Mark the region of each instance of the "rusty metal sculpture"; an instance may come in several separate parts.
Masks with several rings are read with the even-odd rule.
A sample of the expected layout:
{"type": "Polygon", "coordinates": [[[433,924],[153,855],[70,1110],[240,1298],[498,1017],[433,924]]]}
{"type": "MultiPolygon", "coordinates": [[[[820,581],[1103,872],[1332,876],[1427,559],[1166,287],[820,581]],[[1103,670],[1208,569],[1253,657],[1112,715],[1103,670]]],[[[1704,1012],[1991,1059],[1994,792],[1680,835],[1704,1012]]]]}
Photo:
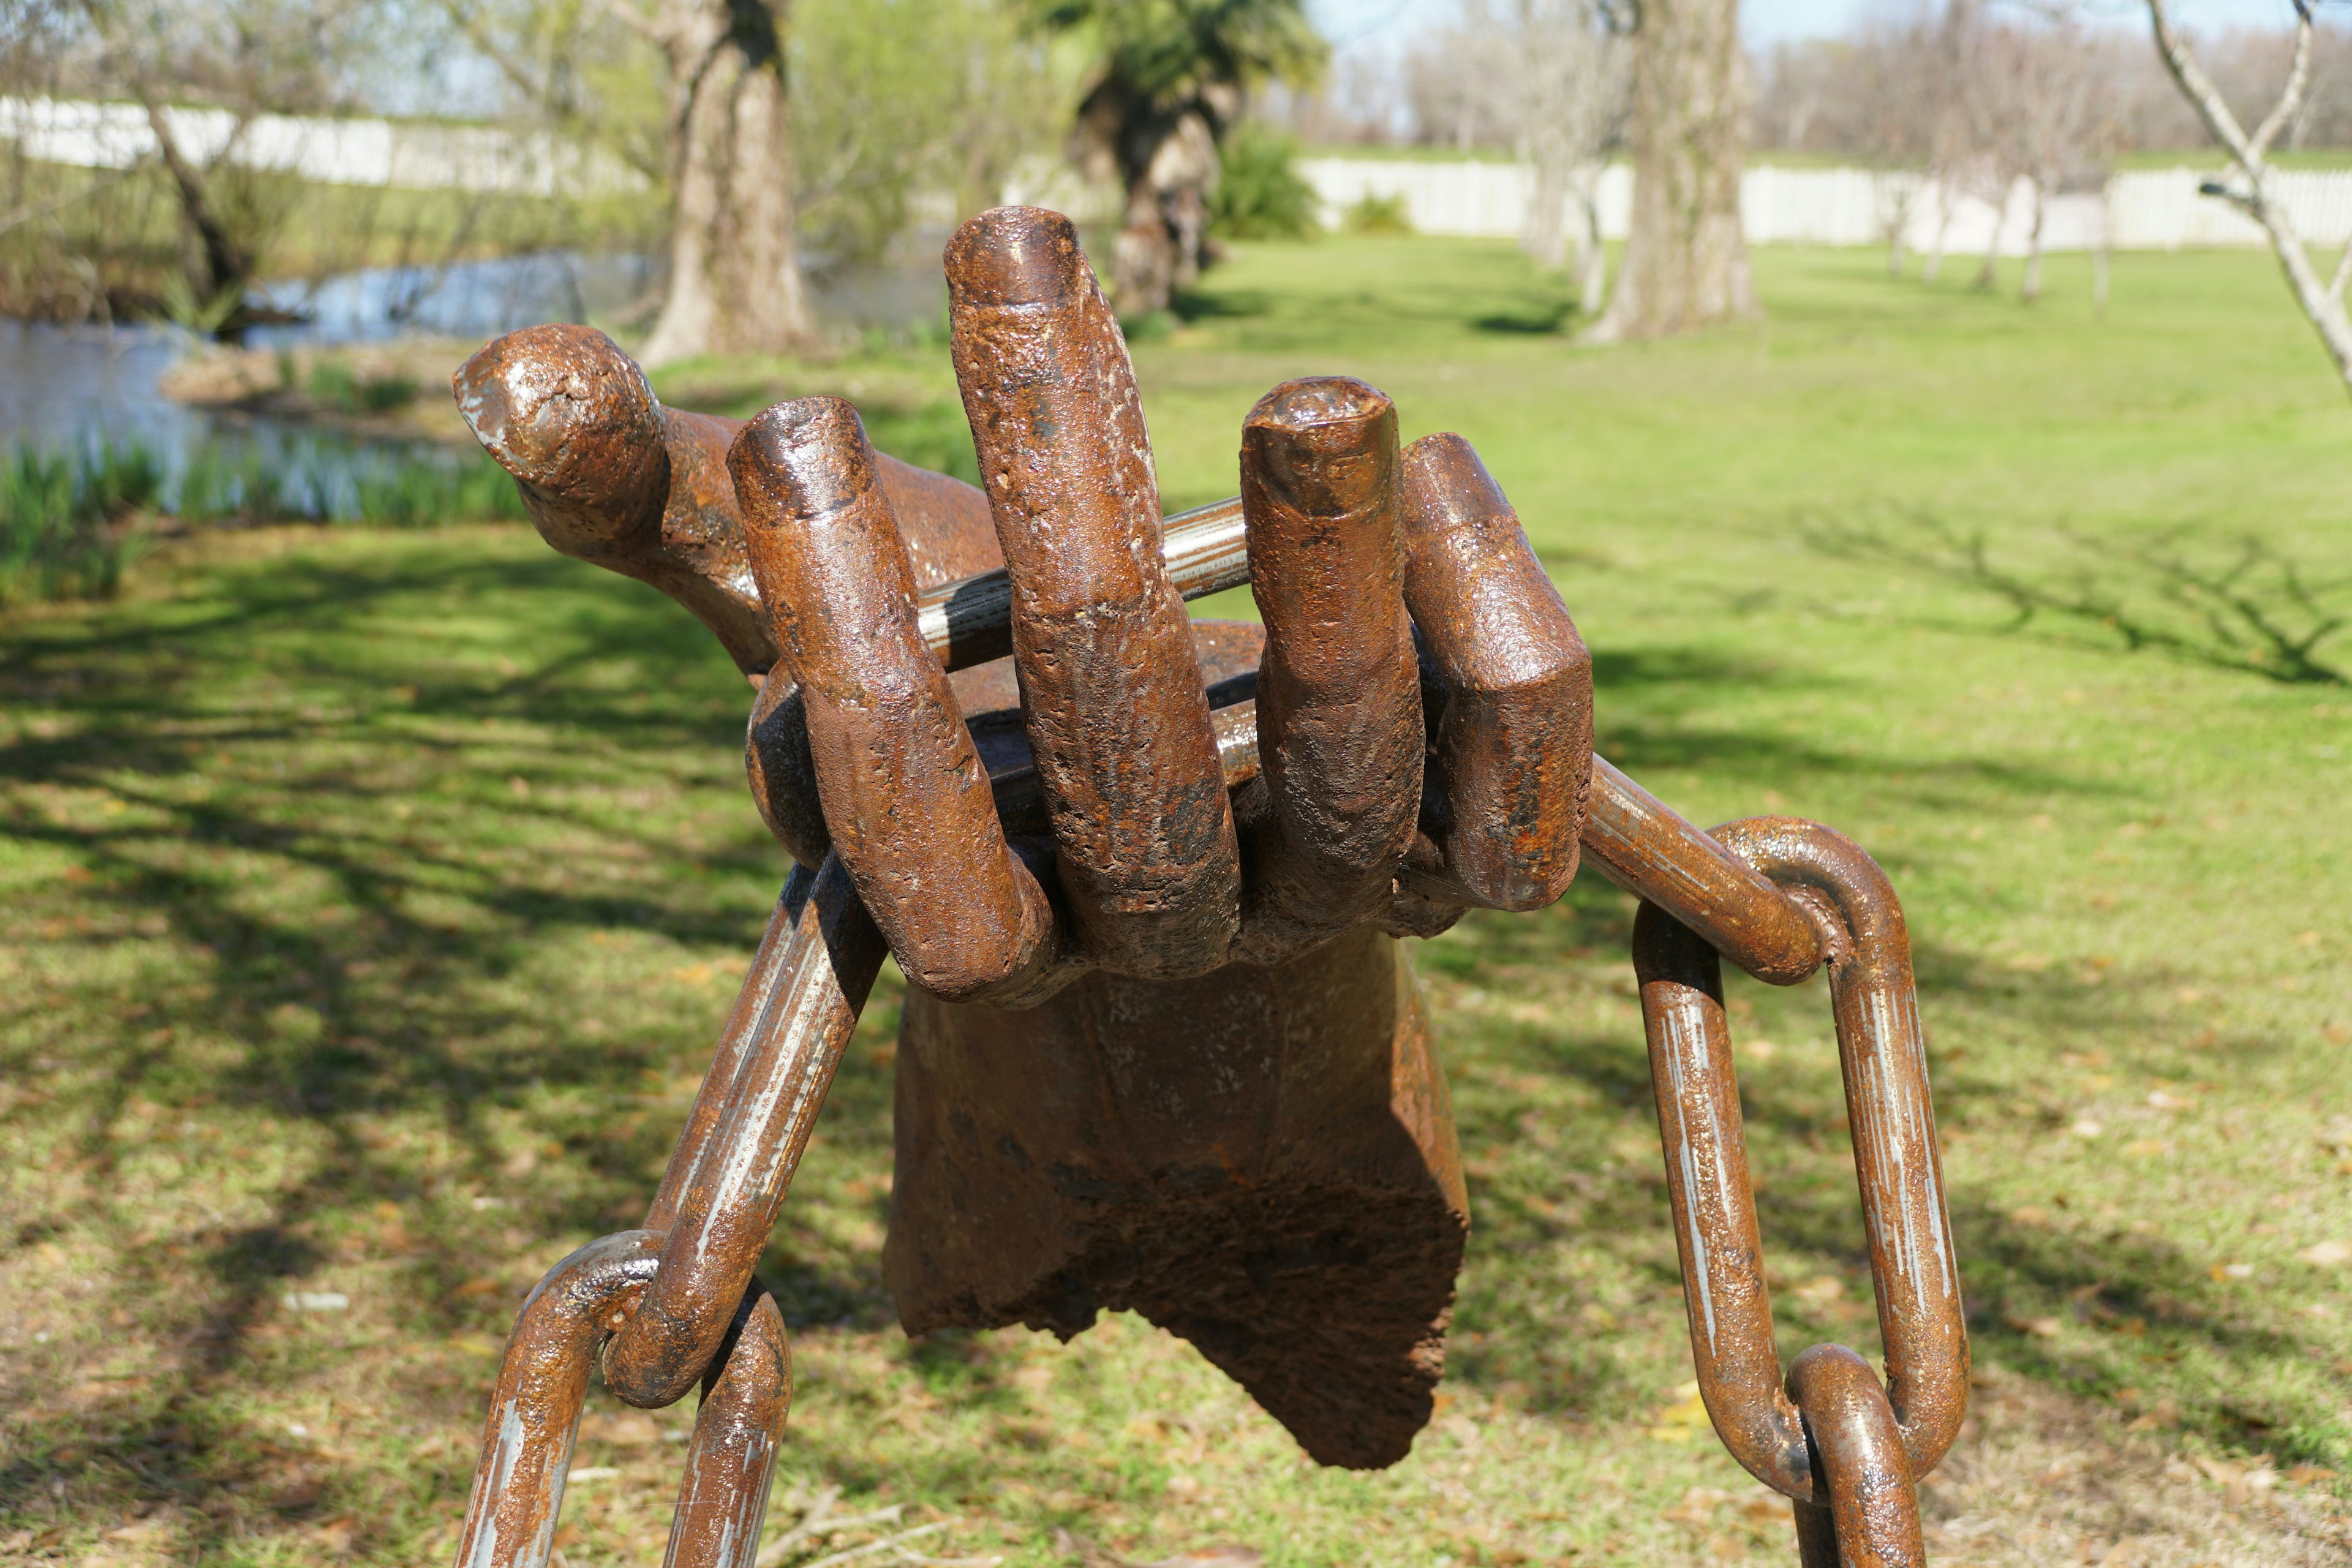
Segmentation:
{"type": "Polygon", "coordinates": [[[758,689],[746,743],[752,795],[794,868],[643,1228],[601,1239],[555,1266],[522,1308],[493,1400],[458,1561],[473,1568],[539,1568],[548,1558],[591,1360],[624,1401],[656,1407],[703,1387],[668,1563],[740,1568],[753,1558],[790,1389],[784,1325],[753,1269],[886,949],[911,981],[897,1072],[897,1172],[884,1268],[907,1331],[1023,1322],[1070,1336],[1107,1308],[1134,1310],[1190,1340],[1327,1463],[1370,1468],[1400,1459],[1430,1415],[1468,1216],[1448,1101],[1400,937],[1440,932],[1469,907],[1533,910],[1561,896],[1582,851],[1642,902],[1634,940],[1699,1383],[1718,1433],[1750,1473],[1793,1500],[1802,1560],[1820,1568],[1922,1563],[1915,1484],[1952,1443],[1966,1399],[1968,1357],[1901,910],[1864,852],[1815,824],[1761,818],[1701,833],[1592,753],[1590,659],[1508,504],[1461,438],[1436,435],[1400,450],[1389,400],[1360,381],[1322,377],[1276,386],[1244,422],[1239,499],[1163,521],[1126,347],[1065,218],[1003,207],[967,223],[947,248],[954,359],[986,486],[980,490],[873,453],[851,405],[824,396],[782,403],[746,425],[662,409],[635,366],[593,331],[541,327],[492,342],[457,374],[459,405],[554,547],[654,584],[705,621],[758,689]],[[1721,1003],[1718,958],[1782,985],[1829,968],[1889,1379],[1839,1346],[1778,1363],[1721,1003]],[[1188,621],[1182,601],[1247,582],[1265,625],[1188,621]]]}

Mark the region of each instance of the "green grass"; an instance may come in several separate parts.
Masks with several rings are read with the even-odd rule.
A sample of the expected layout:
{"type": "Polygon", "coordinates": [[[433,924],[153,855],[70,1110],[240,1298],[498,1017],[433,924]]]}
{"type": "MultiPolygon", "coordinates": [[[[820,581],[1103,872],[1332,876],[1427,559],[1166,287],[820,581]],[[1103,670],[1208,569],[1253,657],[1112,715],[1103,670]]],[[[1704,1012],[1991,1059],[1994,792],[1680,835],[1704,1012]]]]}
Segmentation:
{"type": "MultiPolygon", "coordinates": [[[[2327,1562],[2352,1452],[2352,1304],[2314,1246],[2352,1239],[2352,932],[2343,891],[2352,691],[2126,646],[2095,616],[2015,617],[1928,545],[1977,536],[2000,569],[2179,616],[2155,546],[2219,563],[2246,532],[2315,584],[2343,576],[2350,409],[2259,256],[2119,257],[2108,321],[2091,320],[2085,268],[2056,258],[2042,305],[1886,279],[1876,253],[1764,252],[1765,323],[1666,344],[1577,350],[1565,291],[1506,246],[1398,237],[1243,247],[1138,362],[1171,506],[1228,494],[1241,416],[1271,383],[1304,373],[1359,374],[1396,396],[1406,432],[1464,431],[1513,496],[1596,655],[1601,750],[1697,821],[1785,810],[1840,826],[1886,865],[1909,911],[1979,1370],[1979,1416],[1928,1500],[1938,1562],[2327,1562]]],[[[0,650],[0,1115],[15,1231],[0,1240],[0,1552],[215,1563],[445,1561],[496,1352],[520,1291],[568,1247],[641,1213],[782,870],[739,783],[743,686],[699,628],[649,591],[554,556],[523,529],[404,534],[292,529],[202,542],[111,604],[18,612],[0,650]],[[346,1311],[289,1310],[289,1290],[346,1295],[346,1311]]],[[[1378,1476],[1321,1472],[1184,1345],[1125,1319],[1061,1346],[1021,1331],[903,1340],[879,1282],[897,980],[887,979],[851,1051],[767,1263],[793,1323],[799,1386],[771,1529],[819,1491],[963,1521],[928,1542],[1039,1565],[1065,1527],[1140,1562],[1199,1542],[1243,1542],[1289,1565],[1792,1561],[1786,1526],[1687,1416],[1688,1363],[1619,894],[1590,879],[1544,915],[1477,917],[1419,951],[1460,1118],[1475,1218],[1441,1415],[1409,1461],[1378,1476]]],[[[1730,996],[1785,1351],[1826,1337],[1875,1348],[1824,994],[1733,982],[1730,996]]],[[[680,1451],[596,1394],[564,1550],[572,1566],[654,1560],[680,1451]]],[[[702,365],[663,378],[665,397],[715,406],[832,384],[953,450],[943,353],[913,351],[828,367],[702,365]]]]}

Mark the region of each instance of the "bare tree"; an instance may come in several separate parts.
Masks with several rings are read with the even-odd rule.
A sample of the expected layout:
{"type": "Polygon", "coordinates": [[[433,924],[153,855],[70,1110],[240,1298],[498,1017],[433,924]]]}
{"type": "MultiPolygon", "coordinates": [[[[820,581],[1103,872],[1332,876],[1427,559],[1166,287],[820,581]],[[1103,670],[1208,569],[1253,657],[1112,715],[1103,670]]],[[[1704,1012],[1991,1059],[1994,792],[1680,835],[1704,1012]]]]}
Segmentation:
{"type": "Polygon", "coordinates": [[[1920,13],[1876,25],[1864,33],[1848,79],[1856,147],[1882,174],[1877,184],[1878,218],[1886,239],[1888,274],[1898,277],[1904,272],[1910,227],[1930,188],[1937,132],[1947,115],[1951,88],[1942,67],[1938,19],[1920,13]]]}
{"type": "Polygon", "coordinates": [[[2323,284],[2312,264],[2284,197],[2269,153],[2275,140],[2293,121],[2307,89],[2315,29],[2306,0],[2297,0],[2294,47],[2285,82],[2271,110],[2249,134],[2204,68],[2188,38],[2179,31],[2165,0],[2147,0],[2158,49],[2178,87],[2236,165],[2243,188],[2209,182],[2204,193],[2234,202],[2262,226],[2282,267],[2290,289],[2336,366],[2338,376],[2352,391],[2352,321],[2347,321],[2344,300],[2347,283],[2352,281],[2352,245],[2347,245],[2331,279],[2323,284]]]}
{"type": "Polygon", "coordinates": [[[1876,186],[1879,223],[1887,241],[1889,273],[1899,275],[1905,264],[1909,227],[1933,187],[1938,131],[1954,89],[1942,45],[1943,17],[1924,8],[1876,16],[1851,37],[1780,45],[1766,58],[1756,121],[1759,141],[1790,150],[1818,150],[1844,154],[1879,172],[1876,186]]]}
{"type": "Polygon", "coordinates": [[[368,0],[328,0],[310,5],[293,0],[74,0],[47,8],[57,29],[51,42],[74,56],[72,77],[80,90],[130,99],[142,106],[178,210],[184,241],[181,275],[164,290],[167,308],[192,327],[234,331],[247,320],[246,293],[271,241],[291,215],[295,184],[280,172],[254,167],[237,155],[252,119],[267,111],[318,112],[351,107],[350,89],[370,31],[368,0]],[[170,110],[192,100],[229,113],[232,127],[226,140],[206,148],[184,144],[170,110]]]}
{"type": "Polygon", "coordinates": [[[1741,224],[1739,195],[1749,115],[1745,55],[1738,38],[1738,0],[1644,0],[1636,31],[1631,107],[1636,173],[1633,220],[1617,284],[1607,310],[1587,336],[1593,342],[1664,335],[1758,313],[1741,224]]]}
{"type": "Polygon", "coordinates": [[[1454,23],[1419,38],[1402,60],[1403,85],[1417,142],[1466,153],[1475,149],[1510,146],[1517,140],[1517,94],[1512,83],[1521,65],[1516,55],[1518,11],[1516,0],[1504,0],[1507,9],[1499,14],[1485,0],[1465,0],[1454,23]]]}
{"type": "Polygon", "coordinates": [[[1524,245],[1548,268],[1573,267],[1586,309],[1597,310],[1605,292],[1605,257],[1601,245],[1597,197],[1604,154],[1622,132],[1631,58],[1629,43],[1601,0],[1465,0],[1456,24],[1429,35],[1412,53],[1407,68],[1410,99],[1420,140],[1461,150],[1507,146],[1534,171],[1535,184],[1524,245]]]}
{"type": "Polygon", "coordinates": [[[1606,262],[1600,229],[1598,190],[1604,155],[1622,122],[1632,50],[1610,16],[1590,0],[1517,0],[1514,17],[1517,67],[1512,79],[1522,155],[1534,165],[1535,191],[1526,247],[1544,266],[1557,268],[1573,261],[1583,309],[1596,310],[1605,297],[1606,262]]]}

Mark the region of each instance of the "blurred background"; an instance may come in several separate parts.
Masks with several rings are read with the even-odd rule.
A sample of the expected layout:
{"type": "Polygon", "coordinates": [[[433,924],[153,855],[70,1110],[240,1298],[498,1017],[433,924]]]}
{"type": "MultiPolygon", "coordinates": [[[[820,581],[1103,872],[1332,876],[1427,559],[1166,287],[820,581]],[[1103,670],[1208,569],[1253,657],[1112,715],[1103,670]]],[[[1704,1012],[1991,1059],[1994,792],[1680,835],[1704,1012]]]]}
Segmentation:
{"type": "MultiPolygon", "coordinates": [[[[487,335],[548,318],[596,321],[657,364],[745,351],[825,354],[936,340],[944,318],[937,250],[959,218],[1002,199],[1054,204],[1108,238],[1139,198],[1168,209],[1167,255],[1117,270],[1120,310],[1145,334],[1183,320],[1182,294],[1227,244],[1338,230],[1510,238],[1564,285],[1547,329],[1572,338],[1596,319],[1631,218],[1634,8],[1574,0],[1192,5],[996,0],[809,0],[715,45],[697,4],[57,4],[20,0],[0,35],[0,422],[23,485],[29,450],[101,464],[176,519],[419,518],[499,505],[438,393],[446,369],[487,335]],[[743,300],[691,259],[715,250],[764,280],[743,300]],[[755,110],[773,120],[725,147],[721,119],[755,110]]],[[[2147,44],[2144,19],[2109,8],[1970,4],[1886,11],[1784,0],[1740,12],[1737,121],[1716,132],[1743,155],[1737,198],[1749,243],[1884,248],[1890,270],[1962,279],[2038,293],[2043,257],[2137,251],[2261,245],[2259,226],[2197,188],[2218,167],[2210,135],[2147,44]]],[[[2308,88],[2278,136],[2308,241],[2352,238],[2352,179],[2326,151],[2352,145],[2345,32],[2320,27],[2308,88]]],[[[2211,0],[2195,11],[2211,78],[2251,126],[2288,73],[2292,14],[2257,0],[2211,0]]]]}
{"type": "MultiPolygon", "coordinates": [[[[1600,750],[1695,821],[1783,811],[1838,826],[1887,867],[1909,913],[1978,1371],[1969,1428],[1922,1494],[1938,1563],[2284,1564],[2352,1563],[2352,987],[2345,884],[2352,724],[2346,243],[2352,240],[2352,29],[2273,0],[1860,5],[1816,0],[0,0],[0,1560],[104,1563],[434,1563],[453,1551],[490,1378],[521,1292],[568,1247],[641,1215],[785,869],[740,787],[744,684],[705,632],[656,593],[552,554],[451,408],[449,374],[489,336],[545,320],[593,322],[641,359],[671,405],[745,416],[788,395],[845,395],[886,451],[977,478],[948,354],[939,249],[963,216],[1009,200],[1070,213],[1128,332],[1171,510],[1231,494],[1241,417],[1278,380],[1349,373],[1393,395],[1406,436],[1459,430],[1503,483],[1596,656],[1600,750]]],[[[1460,1118],[1475,1221],[1438,1416],[1406,1462],[1374,1476],[1323,1471],[1183,1342],[1118,1314],[1065,1346],[1023,1331],[904,1338],[881,1280],[899,978],[881,982],[762,1268],[788,1308],[799,1387],[760,1563],[1581,1564],[1794,1561],[1788,1511],[1720,1452],[1692,1376],[1622,895],[1591,876],[1540,915],[1476,915],[1416,951],[1460,1118]]],[[[1729,1003],[1782,1348],[1878,1342],[1825,994],[1730,981],[1729,1003]]],[[[565,1568],[656,1559],[690,1411],[631,1412],[595,1394],[557,1549],[565,1568]]]]}

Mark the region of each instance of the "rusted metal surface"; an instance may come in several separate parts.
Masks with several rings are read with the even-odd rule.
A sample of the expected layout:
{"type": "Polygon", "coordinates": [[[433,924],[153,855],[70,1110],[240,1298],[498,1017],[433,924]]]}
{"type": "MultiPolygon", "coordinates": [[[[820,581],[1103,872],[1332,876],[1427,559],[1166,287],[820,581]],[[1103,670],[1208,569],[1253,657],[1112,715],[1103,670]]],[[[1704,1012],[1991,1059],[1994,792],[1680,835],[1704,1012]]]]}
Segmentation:
{"type": "Polygon", "coordinates": [[[713,1358],[714,1373],[707,1376],[688,1453],[663,1568],[754,1568],[773,1468],[790,1404],[791,1380],[785,1325],[773,1297],[755,1278],[737,1310],[728,1336],[713,1358]]]}
{"type": "Polygon", "coordinates": [[[606,1238],[558,1265],[523,1310],[494,1401],[460,1563],[543,1563],[591,1361],[623,1398],[653,1406],[705,1387],[668,1561],[702,1568],[751,1563],[791,1387],[782,1320],[752,1272],[886,946],[913,980],[897,1060],[897,1173],[884,1268],[908,1330],[1021,1321],[1068,1335],[1108,1308],[1131,1308],[1192,1341],[1325,1462],[1370,1468],[1401,1458],[1430,1415],[1469,1215],[1446,1090],[1400,936],[1441,931],[1467,907],[1536,909],[1566,889],[1582,852],[1643,903],[1635,936],[1694,1346],[1711,1416],[1742,1464],[1792,1498],[1807,1563],[1920,1563],[1915,1486],[1957,1434],[1968,1367],[1900,906],[1866,855],[1814,825],[1765,818],[1702,834],[1593,753],[1591,658],[1506,499],[1457,436],[1397,447],[1395,412],[1379,391],[1342,377],[1285,383],[1243,426],[1239,499],[1162,521],[1126,349],[1066,219],[1034,209],[997,209],[961,228],[946,254],[956,363],[986,491],[875,455],[847,403],[801,398],[744,424],[667,411],[611,342],[582,328],[540,328],[493,342],[457,375],[459,402],[554,547],[654,584],[703,619],[757,686],[746,760],[760,814],[800,866],[786,885],[643,1230],[606,1238]],[[1819,1346],[1780,1378],[1720,995],[1718,953],[1776,984],[1829,967],[1888,1362],[1887,1387],[1851,1352],[1819,1346]],[[1181,601],[1248,582],[1265,625],[1187,621],[1181,601]]]}
{"type": "Polygon", "coordinates": [[[1595,757],[1591,807],[1584,844],[1594,866],[1621,889],[1669,912],[1748,973],[1771,984],[1794,984],[1817,970],[1823,957],[1821,931],[1801,909],[1777,894],[1767,878],[1674,812],[1605,760],[1595,757]]]}
{"type": "MultiPolygon", "coordinates": [[[[605,1237],[579,1249],[549,1270],[520,1310],[491,1400],[475,1484],[456,1560],[461,1568],[544,1568],[551,1551],[594,1348],[627,1314],[655,1276],[662,1237],[641,1229],[605,1237]]],[[[675,1568],[751,1568],[791,1389],[783,1328],[771,1295],[753,1282],[719,1347],[688,1450],[686,1475],[665,1561],[675,1568]]]]}
{"type": "Polygon", "coordinates": [[[812,763],[834,846],[911,983],[951,1001],[1021,995],[1035,990],[1056,957],[1057,924],[1044,886],[1006,844],[982,762],[946,672],[922,635],[912,569],[856,412],[840,398],[813,397],[776,405],[742,430],[730,456],[756,574],[801,690],[812,763]]]}
{"type": "Polygon", "coordinates": [[[734,1053],[732,1079],[683,1180],[666,1178],[656,1215],[668,1220],[659,1271],[638,1307],[604,1349],[607,1385],[630,1404],[658,1408],[679,1398],[710,1365],[767,1240],[839,1060],[884,956],[885,946],[837,858],[830,858],[814,873],[796,868],[779,903],[773,922],[790,925],[771,968],[756,964],[752,975],[768,983],[755,999],[748,984],[737,1015],[754,1008],[734,1053]]]}
{"type": "MultiPolygon", "coordinates": [[[[1761,817],[1725,826],[1712,835],[1728,851],[1797,895],[1783,901],[1821,928],[1887,1368],[1886,1388],[1849,1351],[1819,1346],[1782,1386],[1716,951],[1657,905],[1644,902],[1635,918],[1634,950],[1699,1389],[1719,1436],[1749,1473],[1806,1506],[1830,1509],[1846,1562],[1920,1562],[1915,1483],[1944,1458],[1965,1414],[1969,1358],[1902,912],[1883,874],[1859,847],[1819,824],[1761,817]],[[1808,1387],[1834,1403],[1815,1410],[1808,1387]]],[[[1821,1520],[1804,1515],[1806,1531],[1818,1535],[1821,1520]]]]}
{"type": "Polygon", "coordinates": [[[1403,453],[1402,520],[1408,552],[1403,595],[1424,654],[1433,773],[1444,784],[1424,797],[1419,839],[1406,863],[1405,883],[1446,902],[1517,910],[1547,907],[1564,893],[1575,875],[1593,781],[1591,658],[1556,589],[1530,547],[1516,514],[1470,445],[1457,435],[1441,434],[1417,440],[1403,453]]]}
{"type": "Polygon", "coordinates": [[[1066,217],[1039,208],[1003,207],[970,220],[950,240],[944,254],[954,364],[1013,591],[1012,637],[1026,730],[1045,791],[1073,945],[1123,973],[1171,978],[1204,973],[1226,963],[1238,921],[1240,863],[1230,798],[1220,784],[1213,736],[1186,615],[1163,562],[1157,488],[1140,404],[1120,331],[1066,217]]]}
{"type": "Polygon", "coordinates": [[[1818,824],[1783,817],[1758,817],[1723,826],[1715,834],[1727,847],[1828,914],[1845,936],[1828,958],[1829,984],[1886,1363],[1888,1388],[1916,1475],[1925,1475],[1948,1452],[1965,1416],[1969,1363],[1963,1302],[1946,1203],[1906,926],[1894,889],[1871,858],[1849,839],[1818,824]]]}
{"type": "Polygon", "coordinates": [[[583,1247],[551,1268],[520,1308],[490,1401],[474,1487],[456,1559],[461,1568],[541,1568],[551,1547],[595,1345],[651,1279],[658,1256],[659,1235],[637,1230],[605,1237],[583,1247]]]}
{"type": "Polygon", "coordinates": [[[1256,677],[1258,738],[1265,786],[1250,840],[1248,899],[1238,951],[1255,963],[1273,963],[1384,915],[1422,805],[1423,745],[1418,673],[1404,598],[1404,551],[1399,527],[1397,416],[1386,396],[1359,380],[1326,378],[1285,383],[1264,396],[1244,421],[1240,474],[1253,589],[1266,630],[1256,677]]]}
{"type": "Polygon", "coordinates": [[[1886,1394],[1867,1362],[1845,1347],[1822,1343],[1801,1352],[1790,1369],[1787,1389],[1804,1413],[1817,1459],[1816,1491],[1827,1491],[1828,1505],[1798,1504],[1799,1511],[1814,1513],[1809,1532],[1818,1541],[1822,1533],[1818,1514],[1827,1512],[1835,1555],[1823,1558],[1825,1568],[1922,1568],[1926,1562],[1914,1469],[1886,1394]]]}
{"type": "Polygon", "coordinates": [[[1192,1342],[1324,1463],[1370,1468],[1401,1459],[1430,1415],[1468,1211],[1444,1077],[1432,1055],[1427,1017],[1397,943],[1362,927],[1279,968],[1242,964],[1191,982],[1150,983],[1098,971],[1080,978],[1055,1005],[1026,1012],[949,1005],[912,991],[897,1066],[895,1176],[884,1272],[908,1331],[1021,1322],[1068,1337],[1106,1310],[1131,1310],[1192,1342]],[[1183,1007],[1183,1050],[1106,1051],[1100,1035],[1131,1009],[1183,1007]]]}
{"type": "MultiPolygon", "coordinates": [[[[458,408],[484,448],[514,476],[538,531],[558,551],[648,583],[696,614],[745,673],[764,676],[778,659],[745,550],[726,455],[741,422],[663,408],[638,366],[602,332],[585,326],[544,325],[505,335],[470,358],[453,379],[458,408]]],[[[877,460],[881,480],[900,515],[920,521],[915,550],[936,581],[965,576],[1001,564],[984,497],[970,485],[886,458],[877,460]]]]}

